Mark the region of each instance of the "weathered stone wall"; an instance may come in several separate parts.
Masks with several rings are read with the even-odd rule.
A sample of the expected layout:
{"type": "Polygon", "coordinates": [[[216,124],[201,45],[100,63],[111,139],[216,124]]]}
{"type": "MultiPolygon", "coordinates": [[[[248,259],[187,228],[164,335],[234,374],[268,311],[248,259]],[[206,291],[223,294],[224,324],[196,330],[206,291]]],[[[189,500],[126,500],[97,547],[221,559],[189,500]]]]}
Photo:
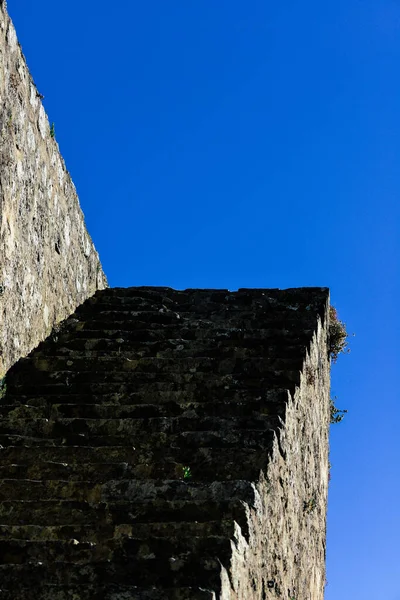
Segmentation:
{"type": "Polygon", "coordinates": [[[6,394],[0,401],[0,414],[4,414],[0,435],[0,517],[7,526],[0,526],[0,571],[4,600],[66,600],[72,597],[118,600],[323,600],[325,577],[325,542],[328,469],[329,392],[328,321],[329,291],[325,288],[303,288],[287,290],[172,290],[168,288],[107,288],[86,301],[44,342],[7,372],[6,394]]]}
{"type": "Polygon", "coordinates": [[[97,290],[106,287],[106,280],[100,264],[98,255],[87,232],[74,185],[68,173],[51,130],[41,99],[29,72],[11,21],[2,2],[0,2],[0,324],[0,376],[20,357],[26,355],[38,342],[49,334],[54,324],[71,314],[77,306],[97,290]]]}
{"type": "Polygon", "coordinates": [[[225,576],[222,600],[251,600],[281,598],[287,600],[323,600],[325,584],[326,532],[326,517],[328,478],[330,370],[327,348],[328,310],[323,320],[320,320],[307,354],[301,376],[301,381],[293,393],[288,392],[286,414],[282,427],[278,432],[265,476],[256,485],[256,504],[248,513],[250,527],[248,544],[238,529],[236,536],[231,569],[225,576]]]}

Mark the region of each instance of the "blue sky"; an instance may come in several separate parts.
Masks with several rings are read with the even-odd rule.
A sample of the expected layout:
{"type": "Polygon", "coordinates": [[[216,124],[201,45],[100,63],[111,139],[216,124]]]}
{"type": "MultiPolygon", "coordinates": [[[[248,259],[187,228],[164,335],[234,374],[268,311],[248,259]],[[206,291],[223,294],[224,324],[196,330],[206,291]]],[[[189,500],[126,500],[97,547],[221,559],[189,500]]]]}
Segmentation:
{"type": "Polygon", "coordinates": [[[352,354],[342,357],[332,369],[332,392],[339,407],[350,410],[344,422],[331,428],[332,479],[329,493],[326,600],[400,600],[399,564],[400,512],[399,388],[396,375],[400,364],[399,338],[400,256],[400,4],[393,0],[355,0],[276,2],[231,0],[139,1],[72,0],[68,2],[8,0],[9,10],[29,65],[51,121],[55,122],[56,137],[77,188],[88,225],[111,286],[158,285],[219,288],[329,286],[340,317],[357,336],[351,339],[352,354]]]}

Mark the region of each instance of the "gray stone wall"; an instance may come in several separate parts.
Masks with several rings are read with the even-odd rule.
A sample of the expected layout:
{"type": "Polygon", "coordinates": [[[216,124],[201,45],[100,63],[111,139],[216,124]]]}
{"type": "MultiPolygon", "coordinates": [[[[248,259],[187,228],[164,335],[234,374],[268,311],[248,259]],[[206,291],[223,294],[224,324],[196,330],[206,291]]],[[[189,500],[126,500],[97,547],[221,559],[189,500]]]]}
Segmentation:
{"type": "Polygon", "coordinates": [[[0,324],[0,377],[19,358],[25,355],[49,334],[54,324],[66,318],[80,304],[97,290],[106,287],[107,283],[96,250],[86,229],[75,188],[61,156],[38,92],[33,82],[17,39],[14,27],[6,11],[4,3],[0,3],[0,324]]]}
{"type": "MultiPolygon", "coordinates": [[[[323,600],[326,580],[325,570],[326,548],[326,516],[329,464],[329,428],[330,368],[327,350],[327,324],[320,320],[307,354],[302,371],[300,384],[292,394],[288,392],[286,415],[277,436],[265,476],[255,485],[256,493],[255,506],[248,510],[249,530],[248,543],[238,528],[235,541],[232,545],[232,562],[230,572],[223,575],[223,592],[220,600],[268,600],[273,599],[296,600],[323,600]]],[[[329,319],[327,310],[325,320],[329,319]]]]}
{"type": "Polygon", "coordinates": [[[0,474],[0,513],[9,525],[0,529],[7,542],[3,544],[2,585],[6,600],[39,598],[43,599],[90,598],[148,600],[322,600],[324,595],[329,413],[329,290],[325,288],[301,288],[285,290],[178,290],[145,287],[141,288],[110,288],[97,292],[26,358],[20,360],[7,374],[6,393],[0,408],[3,415],[0,455],[5,466],[0,474]],[[80,508],[71,514],[71,502],[80,508]],[[71,539],[77,542],[71,551],[71,539]]]}

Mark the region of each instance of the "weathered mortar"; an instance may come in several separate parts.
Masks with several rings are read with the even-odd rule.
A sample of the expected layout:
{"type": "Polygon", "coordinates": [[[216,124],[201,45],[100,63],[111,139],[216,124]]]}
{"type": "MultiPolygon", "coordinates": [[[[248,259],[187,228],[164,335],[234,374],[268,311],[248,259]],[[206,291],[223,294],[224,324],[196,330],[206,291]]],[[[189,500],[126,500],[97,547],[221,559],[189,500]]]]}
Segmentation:
{"type": "Polygon", "coordinates": [[[74,185],[60,155],[57,142],[51,135],[48,119],[18,43],[14,27],[6,11],[4,4],[0,2],[0,323],[0,376],[19,358],[25,355],[49,334],[54,324],[66,318],[80,304],[97,290],[106,287],[107,283],[96,251],[86,228],[74,185]]]}

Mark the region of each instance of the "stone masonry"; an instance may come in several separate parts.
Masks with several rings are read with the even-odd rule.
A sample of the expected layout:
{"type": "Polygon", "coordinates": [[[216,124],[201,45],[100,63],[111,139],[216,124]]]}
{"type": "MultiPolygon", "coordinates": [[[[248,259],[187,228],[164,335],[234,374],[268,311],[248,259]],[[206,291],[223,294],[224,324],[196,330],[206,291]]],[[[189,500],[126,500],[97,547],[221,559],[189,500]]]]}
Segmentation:
{"type": "Polygon", "coordinates": [[[329,378],[329,292],[326,288],[213,290],[173,290],[169,288],[108,288],[97,253],[87,232],[78,198],[17,40],[4,0],[0,2],[0,600],[323,600],[325,580],[325,551],[330,407],[329,378]]]}
{"type": "Polygon", "coordinates": [[[11,368],[6,378],[7,389],[0,403],[0,600],[323,600],[325,577],[325,543],[328,470],[329,391],[328,322],[329,293],[325,287],[282,290],[174,290],[167,288],[117,288],[98,291],[29,355],[11,368]]]}
{"type": "Polygon", "coordinates": [[[41,97],[32,80],[4,3],[0,1],[0,325],[0,377],[19,357],[24,356],[49,334],[54,324],[66,318],[87,298],[106,285],[106,280],[100,264],[98,255],[87,232],[75,189],[60,153],[42,104],[41,97]]]}

